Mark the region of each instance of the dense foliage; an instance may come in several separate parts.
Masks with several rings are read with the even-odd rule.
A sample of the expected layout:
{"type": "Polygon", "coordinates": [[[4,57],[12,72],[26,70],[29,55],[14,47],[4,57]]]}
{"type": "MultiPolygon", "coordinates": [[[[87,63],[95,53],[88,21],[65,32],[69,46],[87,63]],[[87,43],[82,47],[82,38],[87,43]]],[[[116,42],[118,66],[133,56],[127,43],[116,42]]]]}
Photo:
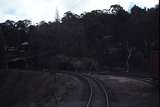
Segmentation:
{"type": "Polygon", "coordinates": [[[54,22],[45,22],[43,21],[36,25],[31,25],[31,21],[27,20],[21,20],[16,22],[9,20],[5,22],[0,24],[0,55],[1,60],[5,52],[6,47],[14,47],[18,50],[20,50],[21,45],[25,43],[29,43],[29,47],[26,51],[27,55],[26,56],[31,58],[33,63],[35,64],[39,63],[46,66],[46,67],[50,67],[50,64],[44,64],[50,60],[51,60],[51,56],[62,55],[66,56],[79,57],[85,57],[92,58],[99,62],[100,65],[115,66],[126,66],[126,60],[131,57],[131,61],[133,65],[139,66],[139,63],[143,64],[147,62],[144,60],[149,58],[151,50],[155,49],[159,49],[158,45],[159,41],[159,5],[153,8],[147,9],[145,8],[143,9],[137,6],[136,5],[132,7],[130,12],[125,11],[120,5],[113,5],[107,10],[95,10],[78,15],[71,12],[70,11],[65,13],[62,19],[58,19],[54,22]],[[40,58],[42,61],[41,63],[40,58]]]}

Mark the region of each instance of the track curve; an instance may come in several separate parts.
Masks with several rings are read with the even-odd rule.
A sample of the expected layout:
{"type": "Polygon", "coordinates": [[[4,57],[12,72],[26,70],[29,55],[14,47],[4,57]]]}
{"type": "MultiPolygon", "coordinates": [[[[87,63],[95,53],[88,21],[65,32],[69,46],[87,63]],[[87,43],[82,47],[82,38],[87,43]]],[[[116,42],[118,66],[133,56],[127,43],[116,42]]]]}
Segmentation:
{"type": "Polygon", "coordinates": [[[88,91],[86,93],[88,94],[86,103],[84,107],[110,107],[109,100],[109,93],[110,91],[105,87],[104,83],[100,80],[91,76],[84,74],[82,74],[78,73],[80,74],[73,72],[58,72],[60,73],[64,73],[70,75],[75,76],[80,79],[86,82],[88,91]]]}

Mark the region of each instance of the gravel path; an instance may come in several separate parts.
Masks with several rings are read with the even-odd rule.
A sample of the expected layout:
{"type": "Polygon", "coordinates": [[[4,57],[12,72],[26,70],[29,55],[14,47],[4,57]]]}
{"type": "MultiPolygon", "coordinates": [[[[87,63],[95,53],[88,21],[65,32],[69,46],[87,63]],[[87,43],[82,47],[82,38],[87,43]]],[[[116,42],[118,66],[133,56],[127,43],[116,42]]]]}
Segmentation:
{"type": "Polygon", "coordinates": [[[70,75],[64,74],[62,75],[67,76],[71,79],[72,85],[74,87],[71,91],[70,93],[69,91],[69,95],[65,97],[65,99],[60,103],[58,107],[83,107],[85,105],[86,101],[87,100],[85,96],[87,95],[85,93],[87,89],[85,89],[86,85],[85,87],[86,84],[83,83],[83,81],[76,77],[70,75]]]}
{"type": "Polygon", "coordinates": [[[149,84],[147,84],[142,81],[135,79],[131,78],[123,77],[108,75],[93,75],[96,77],[104,81],[107,87],[109,87],[112,91],[110,99],[111,99],[111,107],[159,107],[159,93],[158,89],[157,89],[153,86],[149,84]]]}

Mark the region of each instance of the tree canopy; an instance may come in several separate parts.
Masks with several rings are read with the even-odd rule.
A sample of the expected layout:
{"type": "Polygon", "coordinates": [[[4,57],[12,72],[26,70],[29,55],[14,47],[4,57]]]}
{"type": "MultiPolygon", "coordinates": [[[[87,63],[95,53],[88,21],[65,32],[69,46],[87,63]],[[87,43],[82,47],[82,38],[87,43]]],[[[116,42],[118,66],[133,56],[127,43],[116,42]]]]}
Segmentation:
{"type": "MultiPolygon", "coordinates": [[[[138,50],[142,51],[147,55],[153,49],[159,49],[159,16],[159,5],[153,8],[147,9],[145,8],[143,9],[135,5],[131,8],[131,12],[126,11],[119,5],[113,5],[107,10],[94,10],[90,12],[86,12],[79,15],[73,13],[69,11],[65,13],[63,18],[60,21],[57,10],[57,18],[55,22],[45,22],[43,21],[37,25],[32,25],[30,20],[21,20],[16,22],[9,20],[3,23],[0,23],[0,41],[1,41],[5,41],[8,47],[13,47],[18,48],[24,42],[29,42],[29,53],[34,56],[39,54],[46,53],[50,53],[53,55],[61,54],[65,55],[82,57],[80,56],[89,57],[94,57],[98,59],[103,59],[104,51],[112,47],[118,47],[116,46],[124,47],[129,46],[130,48],[134,47],[138,50]]],[[[3,46],[1,42],[1,50],[3,46]]]]}

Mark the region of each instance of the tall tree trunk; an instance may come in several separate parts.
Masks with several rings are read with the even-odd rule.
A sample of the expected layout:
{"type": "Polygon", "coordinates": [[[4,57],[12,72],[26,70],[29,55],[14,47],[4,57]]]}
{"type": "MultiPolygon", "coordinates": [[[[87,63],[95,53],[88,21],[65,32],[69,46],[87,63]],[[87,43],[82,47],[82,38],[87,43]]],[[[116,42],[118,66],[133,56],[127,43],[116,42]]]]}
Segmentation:
{"type": "Polygon", "coordinates": [[[126,72],[129,72],[130,70],[130,62],[129,62],[132,54],[133,48],[129,48],[128,51],[128,55],[126,61],[126,72]]]}
{"type": "Polygon", "coordinates": [[[128,43],[128,40],[126,44],[127,46],[127,52],[126,65],[126,72],[129,72],[130,70],[130,60],[133,53],[133,51],[135,48],[134,47],[130,47],[128,43]]]}

